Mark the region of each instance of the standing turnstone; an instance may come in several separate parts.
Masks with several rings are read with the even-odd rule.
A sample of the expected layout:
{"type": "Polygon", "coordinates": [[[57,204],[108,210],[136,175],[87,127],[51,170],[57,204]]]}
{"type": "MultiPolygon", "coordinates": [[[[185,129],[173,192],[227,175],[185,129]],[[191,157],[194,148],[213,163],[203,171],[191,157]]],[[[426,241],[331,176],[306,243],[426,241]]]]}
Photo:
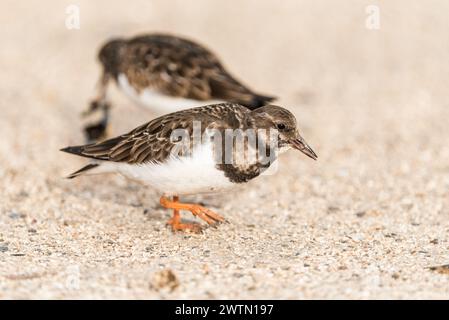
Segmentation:
{"type": "Polygon", "coordinates": [[[60,150],[95,160],[67,177],[73,178],[83,174],[109,173],[114,172],[154,187],[163,194],[160,200],[162,207],[174,209],[174,216],[167,222],[175,230],[185,230],[200,231],[200,225],[181,223],[179,210],[186,210],[211,225],[224,220],[221,216],[208,209],[196,204],[180,203],[178,197],[182,195],[217,192],[248,181],[260,175],[277,158],[277,148],[282,152],[293,147],[315,160],[317,156],[300,135],[293,114],[281,107],[270,105],[251,110],[238,104],[222,103],[183,110],[160,117],[140,126],[128,133],[105,141],[79,146],[72,146],[60,150]],[[227,140],[228,135],[237,138],[236,131],[241,135],[243,143],[239,146],[237,139],[227,140]],[[255,147],[259,149],[255,157],[248,157],[250,149],[255,147]],[[251,137],[257,137],[257,144],[249,142],[251,137]],[[274,137],[273,144],[268,137],[274,137]]]}
{"type": "MultiPolygon", "coordinates": [[[[91,104],[87,113],[100,109],[105,109],[107,88],[110,80],[114,80],[120,89],[139,104],[149,107],[160,115],[181,110],[187,108],[224,101],[238,103],[252,109],[263,106],[274,99],[273,97],[257,94],[237,80],[225,69],[215,54],[197,43],[179,37],[161,34],[154,34],[140,36],[129,39],[115,39],[106,43],[99,51],[99,59],[103,67],[103,71],[99,84],[99,95],[91,104]]],[[[87,137],[94,140],[100,132],[103,125],[93,127],[94,131],[86,130],[87,137]]]]}

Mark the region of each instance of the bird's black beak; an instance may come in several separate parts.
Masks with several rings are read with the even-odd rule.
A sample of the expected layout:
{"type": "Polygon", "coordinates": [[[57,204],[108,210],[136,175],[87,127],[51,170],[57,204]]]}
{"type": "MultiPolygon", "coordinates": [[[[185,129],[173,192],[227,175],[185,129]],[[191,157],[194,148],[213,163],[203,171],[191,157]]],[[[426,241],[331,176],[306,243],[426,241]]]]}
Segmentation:
{"type": "Polygon", "coordinates": [[[317,160],[317,156],[316,154],[308,144],[300,137],[300,138],[290,140],[289,142],[292,147],[300,151],[306,155],[314,160],[317,160]]]}

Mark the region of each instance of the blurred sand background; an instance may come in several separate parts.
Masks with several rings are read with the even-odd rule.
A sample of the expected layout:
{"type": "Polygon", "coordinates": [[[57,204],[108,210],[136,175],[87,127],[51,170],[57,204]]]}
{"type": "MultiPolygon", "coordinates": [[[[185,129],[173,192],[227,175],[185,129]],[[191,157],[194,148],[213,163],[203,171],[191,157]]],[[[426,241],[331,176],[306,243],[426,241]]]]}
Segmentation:
{"type": "MultiPolygon", "coordinates": [[[[449,299],[449,276],[446,269],[432,270],[428,267],[449,264],[449,22],[447,1],[211,1],[43,1],[37,2],[2,0],[0,6],[1,40],[0,69],[0,299],[9,298],[288,298],[440,298],[449,299]],[[85,163],[82,159],[58,152],[58,148],[83,142],[80,114],[94,94],[100,69],[95,56],[100,45],[111,36],[126,36],[155,31],[171,32],[195,39],[216,51],[230,71],[258,91],[280,97],[278,103],[294,111],[307,141],[319,155],[317,163],[293,151],[282,156],[277,175],[260,178],[236,191],[223,195],[194,198],[227,217],[231,223],[207,230],[201,235],[174,234],[164,226],[171,213],[158,206],[158,193],[117,176],[89,177],[69,181],[62,178],[85,163]],[[69,30],[65,27],[66,7],[72,3],[80,6],[81,30],[69,30]],[[380,30],[367,30],[365,6],[376,3],[380,8],[380,30]],[[170,270],[178,279],[164,284],[163,270],[170,270]]],[[[113,88],[113,134],[120,134],[155,116],[135,106],[113,88]]],[[[188,212],[182,217],[193,219],[188,212]]]]}

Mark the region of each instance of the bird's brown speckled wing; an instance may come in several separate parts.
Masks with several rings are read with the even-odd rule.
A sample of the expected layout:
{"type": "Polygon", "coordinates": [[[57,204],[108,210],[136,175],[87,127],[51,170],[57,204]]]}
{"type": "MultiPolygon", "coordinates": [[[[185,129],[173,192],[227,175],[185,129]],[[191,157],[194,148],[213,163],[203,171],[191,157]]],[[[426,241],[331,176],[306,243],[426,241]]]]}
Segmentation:
{"type": "Polygon", "coordinates": [[[195,120],[201,122],[201,135],[206,128],[238,128],[244,125],[243,120],[249,109],[237,104],[224,103],[189,109],[169,114],[155,119],[137,128],[126,134],[101,142],[80,146],[69,147],[62,150],[63,151],[94,159],[118,162],[125,162],[131,164],[139,164],[151,162],[164,162],[170,155],[176,144],[170,138],[173,130],[178,129],[185,129],[193,140],[193,124],[195,120]]]}
{"type": "Polygon", "coordinates": [[[170,96],[199,100],[223,100],[242,104],[251,108],[261,107],[275,98],[257,94],[241,83],[228,73],[215,55],[205,48],[189,40],[167,35],[149,35],[134,38],[129,40],[123,45],[120,64],[120,72],[126,74],[129,82],[138,90],[149,88],[159,91],[170,96]]]}

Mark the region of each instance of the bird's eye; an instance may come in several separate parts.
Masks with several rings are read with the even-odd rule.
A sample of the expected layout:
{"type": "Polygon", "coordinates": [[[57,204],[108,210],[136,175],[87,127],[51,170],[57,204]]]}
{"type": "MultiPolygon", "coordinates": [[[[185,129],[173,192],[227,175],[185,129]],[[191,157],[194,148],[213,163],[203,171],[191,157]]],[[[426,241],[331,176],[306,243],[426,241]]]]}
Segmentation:
{"type": "Polygon", "coordinates": [[[280,130],[284,130],[286,128],[285,124],[281,123],[278,123],[277,125],[277,129],[280,130]]]}

